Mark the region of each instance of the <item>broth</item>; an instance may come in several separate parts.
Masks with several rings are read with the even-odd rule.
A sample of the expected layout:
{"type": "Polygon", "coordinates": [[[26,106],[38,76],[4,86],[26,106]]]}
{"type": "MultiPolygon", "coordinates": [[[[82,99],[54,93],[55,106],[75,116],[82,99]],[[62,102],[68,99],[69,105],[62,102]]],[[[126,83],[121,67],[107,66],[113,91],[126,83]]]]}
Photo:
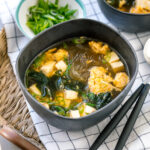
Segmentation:
{"type": "Polygon", "coordinates": [[[55,113],[60,115],[67,116],[73,118],[78,118],[89,114],[103,107],[114,99],[124,88],[128,84],[129,80],[127,69],[117,53],[106,43],[100,41],[85,37],[75,37],[56,44],[48,50],[37,56],[29,66],[26,72],[26,79],[25,77],[26,86],[31,95],[37,99],[42,105],[51,110],[55,113]]]}
{"type": "Polygon", "coordinates": [[[148,0],[118,0],[120,1],[116,0],[106,0],[107,2],[108,3],[119,10],[125,12],[140,14],[145,14],[150,13],[150,1],[148,0]]]}

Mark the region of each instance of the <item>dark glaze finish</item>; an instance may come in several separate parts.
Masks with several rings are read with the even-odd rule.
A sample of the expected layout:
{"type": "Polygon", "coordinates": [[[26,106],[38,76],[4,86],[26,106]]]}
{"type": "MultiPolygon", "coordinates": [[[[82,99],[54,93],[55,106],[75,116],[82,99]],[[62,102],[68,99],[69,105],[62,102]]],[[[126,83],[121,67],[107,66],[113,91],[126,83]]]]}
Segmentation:
{"type": "Polygon", "coordinates": [[[150,14],[134,14],[126,12],[124,12],[120,11],[115,8],[111,6],[104,0],[97,0],[99,5],[99,6],[104,14],[109,21],[110,19],[110,22],[114,24],[114,25],[122,30],[129,32],[138,32],[149,31],[150,29],[150,14]]]}
{"type": "Polygon", "coordinates": [[[138,66],[137,62],[137,58],[134,52],[128,42],[124,39],[116,32],[109,27],[99,22],[88,19],[77,19],[62,23],[51,28],[41,33],[29,42],[27,45],[22,51],[18,57],[16,65],[17,72],[17,76],[22,89],[27,100],[36,112],[48,123],[58,128],[69,130],[78,130],[86,128],[96,124],[104,119],[118,107],[131,88],[137,74],[138,66]],[[51,45],[59,41],[76,36],[85,36],[89,37],[103,41],[107,43],[112,47],[117,50],[117,51],[125,60],[129,70],[130,78],[130,82],[120,94],[111,102],[107,105],[101,109],[87,116],[76,119],[68,118],[58,115],[47,109],[43,106],[35,99],[29,94],[25,87],[24,82],[25,72],[28,66],[35,56],[51,45]]]}

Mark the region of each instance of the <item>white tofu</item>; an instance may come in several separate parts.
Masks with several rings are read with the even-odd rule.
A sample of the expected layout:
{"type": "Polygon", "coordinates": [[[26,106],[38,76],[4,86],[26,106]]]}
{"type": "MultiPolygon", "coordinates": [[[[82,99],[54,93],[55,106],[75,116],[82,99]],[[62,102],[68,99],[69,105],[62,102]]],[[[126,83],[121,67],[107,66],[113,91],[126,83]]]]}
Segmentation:
{"type": "Polygon", "coordinates": [[[52,111],[56,114],[59,115],[57,111],[52,111]]]}
{"type": "Polygon", "coordinates": [[[54,61],[49,61],[47,62],[42,66],[40,70],[48,77],[51,77],[55,72],[55,66],[56,62],[54,61]]]}
{"type": "Polygon", "coordinates": [[[87,115],[91,113],[96,111],[96,109],[90,106],[86,105],[86,103],[84,103],[78,108],[79,110],[81,118],[82,117],[87,115]]]}
{"type": "Polygon", "coordinates": [[[110,60],[109,58],[108,62],[111,63],[119,61],[119,57],[118,56],[115,52],[111,52],[110,56],[110,60]]]}
{"type": "Polygon", "coordinates": [[[64,98],[67,99],[73,100],[78,98],[78,92],[71,90],[65,90],[64,93],[64,98]]]}
{"type": "Polygon", "coordinates": [[[30,91],[37,95],[41,95],[41,91],[37,88],[36,84],[33,84],[33,85],[29,87],[29,91],[30,91]]]}
{"type": "Polygon", "coordinates": [[[80,118],[80,115],[79,110],[70,110],[70,117],[73,118],[80,118]]]}
{"type": "Polygon", "coordinates": [[[89,114],[96,111],[96,109],[90,106],[86,105],[85,106],[85,111],[84,109],[85,113],[87,113],[89,114]]]}
{"type": "Polygon", "coordinates": [[[49,109],[49,105],[46,103],[42,103],[41,101],[41,104],[47,108],[48,109],[49,109]]]}
{"type": "Polygon", "coordinates": [[[60,71],[65,72],[67,68],[67,64],[62,60],[60,61],[58,61],[55,66],[56,66],[57,70],[62,70],[60,71]]]}
{"type": "Polygon", "coordinates": [[[124,71],[124,64],[120,61],[111,63],[110,64],[112,68],[115,73],[119,72],[124,71]]]}

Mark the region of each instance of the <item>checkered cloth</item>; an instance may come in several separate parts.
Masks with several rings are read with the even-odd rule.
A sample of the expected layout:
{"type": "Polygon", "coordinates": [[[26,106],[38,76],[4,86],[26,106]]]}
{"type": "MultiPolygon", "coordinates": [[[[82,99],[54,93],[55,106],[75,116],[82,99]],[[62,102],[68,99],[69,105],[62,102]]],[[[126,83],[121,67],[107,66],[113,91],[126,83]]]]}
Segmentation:
{"type": "MultiPolygon", "coordinates": [[[[106,125],[117,111],[118,109],[106,119],[94,126],[90,128],[83,130],[74,132],[68,131],[64,131],[56,128],[48,124],[41,118],[38,115],[31,107],[27,102],[30,113],[39,136],[41,140],[45,146],[47,150],[75,150],[73,149],[82,150],[87,150],[97,137],[106,125]]],[[[117,29],[112,25],[109,22],[104,16],[99,8],[96,0],[82,0],[86,8],[88,18],[98,20],[105,23],[110,25],[116,30],[117,30],[130,42],[134,49],[138,57],[139,65],[139,72],[136,80],[134,84],[132,89],[126,99],[130,96],[135,89],[149,76],[150,72],[150,66],[145,61],[143,55],[143,47],[147,39],[150,38],[150,32],[140,33],[139,34],[135,33],[134,34],[123,32],[117,29]]],[[[23,48],[29,41],[19,30],[16,25],[14,19],[14,15],[16,7],[20,0],[0,0],[0,15],[1,19],[6,31],[8,47],[8,54],[10,58],[11,62],[14,68],[16,59],[19,53],[23,48]]],[[[149,94],[144,104],[141,112],[139,116],[132,132],[123,150],[150,150],[150,140],[149,142],[150,136],[150,96],[149,94]]],[[[113,150],[131,111],[131,109],[117,127],[101,146],[98,150],[113,150]]],[[[15,68],[14,71],[15,73],[15,68]]]]}

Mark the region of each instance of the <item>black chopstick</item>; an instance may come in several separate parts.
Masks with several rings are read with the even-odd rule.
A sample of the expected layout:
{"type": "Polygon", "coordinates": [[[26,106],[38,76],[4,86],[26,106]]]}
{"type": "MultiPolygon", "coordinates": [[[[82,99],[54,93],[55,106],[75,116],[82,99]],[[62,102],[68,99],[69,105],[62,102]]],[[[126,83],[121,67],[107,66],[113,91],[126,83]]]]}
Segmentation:
{"type": "Polygon", "coordinates": [[[140,94],[145,85],[143,84],[140,85],[140,86],[132,95],[127,101],[119,110],[116,114],[111,120],[108,124],[103,130],[93,144],[90,148],[90,150],[97,150],[98,148],[104,141],[113,130],[119,123],[124,116],[128,111],[133,104],[136,100],[140,94]]]}
{"type": "Polygon", "coordinates": [[[150,85],[148,84],[146,84],[141,93],[140,97],[138,99],[136,104],[133,109],[129,118],[122,132],[117,144],[115,148],[115,150],[122,150],[132,130],[135,123],[140,112],[144,102],[149,91],[150,87],[150,85]]]}

